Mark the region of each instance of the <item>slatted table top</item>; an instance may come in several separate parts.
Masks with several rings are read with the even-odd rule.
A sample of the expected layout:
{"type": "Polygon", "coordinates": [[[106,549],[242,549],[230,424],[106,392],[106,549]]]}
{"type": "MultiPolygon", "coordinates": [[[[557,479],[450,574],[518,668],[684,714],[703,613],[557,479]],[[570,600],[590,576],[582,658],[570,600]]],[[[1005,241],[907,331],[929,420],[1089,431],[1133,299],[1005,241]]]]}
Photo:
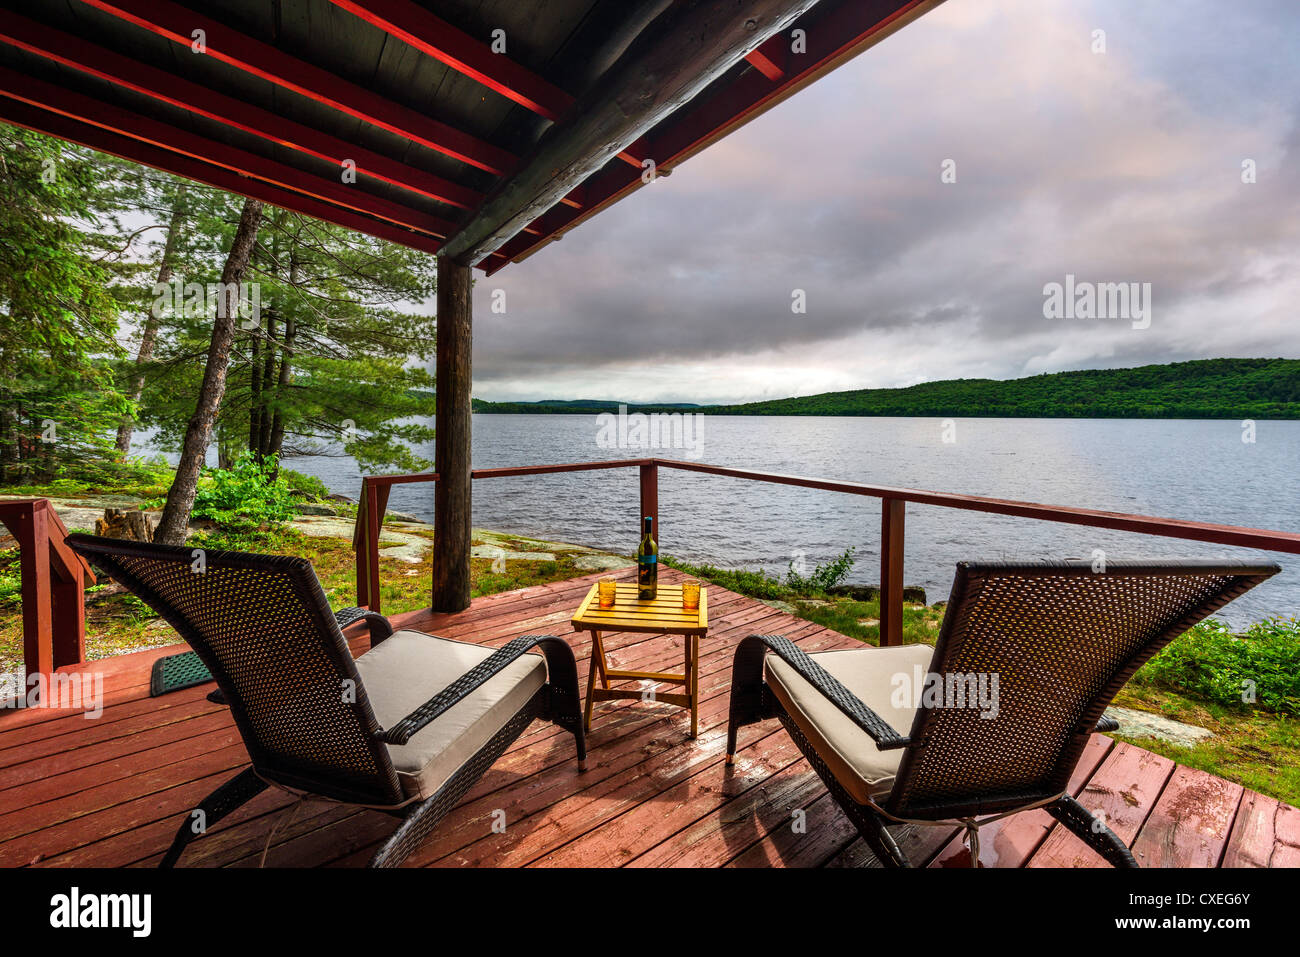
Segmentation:
{"type": "Polygon", "coordinates": [[[682,586],[678,584],[658,584],[656,599],[647,601],[637,598],[638,588],[635,582],[616,584],[616,595],[614,608],[600,609],[598,599],[598,584],[592,586],[572,618],[574,631],[587,630],[606,632],[632,632],[664,634],[704,635],[708,628],[707,603],[707,587],[701,585],[699,607],[695,611],[682,608],[682,586]]]}

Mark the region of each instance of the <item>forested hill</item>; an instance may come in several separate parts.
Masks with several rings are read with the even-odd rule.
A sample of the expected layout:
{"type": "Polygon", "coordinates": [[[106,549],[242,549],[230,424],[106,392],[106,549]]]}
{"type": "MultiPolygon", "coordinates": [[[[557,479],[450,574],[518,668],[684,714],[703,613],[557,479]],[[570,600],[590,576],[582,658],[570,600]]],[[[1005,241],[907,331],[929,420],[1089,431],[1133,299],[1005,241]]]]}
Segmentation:
{"type": "MultiPolygon", "coordinates": [[[[929,382],[905,388],[855,390],[734,405],[715,406],[627,404],[632,411],[687,411],[735,415],[931,416],[978,417],[1183,418],[1300,418],[1300,359],[1211,359],[1124,369],[1071,371],[1010,380],[964,379],[929,382]]],[[[489,413],[593,413],[618,410],[618,402],[584,400],[498,403],[474,401],[475,411],[489,413]]]]}

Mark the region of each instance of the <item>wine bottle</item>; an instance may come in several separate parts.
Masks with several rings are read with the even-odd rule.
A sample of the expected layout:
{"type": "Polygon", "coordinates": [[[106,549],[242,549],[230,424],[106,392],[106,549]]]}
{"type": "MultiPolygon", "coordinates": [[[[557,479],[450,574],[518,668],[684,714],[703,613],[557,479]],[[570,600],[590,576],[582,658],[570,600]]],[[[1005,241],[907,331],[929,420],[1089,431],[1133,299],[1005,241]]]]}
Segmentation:
{"type": "Polygon", "coordinates": [[[644,533],[636,553],[638,580],[638,599],[643,600],[653,600],[657,593],[657,545],[652,536],[652,517],[646,516],[644,520],[644,533]]]}

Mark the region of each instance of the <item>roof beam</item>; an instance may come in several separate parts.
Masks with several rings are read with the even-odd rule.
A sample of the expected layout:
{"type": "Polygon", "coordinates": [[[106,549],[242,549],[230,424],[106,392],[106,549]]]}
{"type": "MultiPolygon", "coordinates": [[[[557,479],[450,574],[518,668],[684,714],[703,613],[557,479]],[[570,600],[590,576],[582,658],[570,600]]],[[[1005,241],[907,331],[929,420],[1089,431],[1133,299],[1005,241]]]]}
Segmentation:
{"type": "MultiPolygon", "coordinates": [[[[430,13],[410,0],[330,0],[334,4],[398,39],[531,111],[552,121],[558,121],[576,100],[573,96],[502,54],[492,52],[491,47],[430,13]]],[[[647,153],[634,144],[618,154],[621,160],[640,169],[647,153]]]]}
{"type": "Polygon", "coordinates": [[[409,0],[330,0],[334,4],[396,38],[531,111],[555,121],[572,105],[574,97],[501,53],[493,52],[490,45],[462,31],[409,0]]]}
{"type": "Polygon", "coordinates": [[[272,142],[339,165],[345,160],[356,162],[357,172],[449,205],[472,210],[483,198],[481,193],[276,115],[183,78],[9,12],[0,22],[0,40],[43,58],[272,142]]]}
{"type": "MultiPolygon", "coordinates": [[[[805,53],[787,55],[781,80],[775,83],[757,70],[740,76],[726,89],[677,113],[653,131],[655,158],[660,170],[669,170],[866,49],[940,4],[943,0],[825,0],[814,11],[815,22],[807,23],[807,48],[805,53]]],[[[544,236],[520,235],[498,249],[508,262],[520,260],[644,185],[640,177],[618,167],[601,172],[586,182],[587,202],[582,210],[555,208],[540,223],[544,236]]],[[[783,37],[775,37],[758,48],[764,52],[783,37]]],[[[499,260],[488,268],[489,274],[505,264],[499,260]]]]}
{"type": "Polygon", "coordinates": [[[0,67],[0,96],[26,103],[152,146],[226,169],[242,177],[259,179],[275,186],[439,237],[446,237],[456,230],[456,224],[362,191],[338,181],[315,176],[307,172],[183,130],[91,97],[0,67]]]}
{"type": "Polygon", "coordinates": [[[496,250],[558,202],[569,191],[682,106],[749,53],[814,6],[817,0],[751,0],[743,5],[731,0],[682,0],[651,23],[591,92],[546,134],[522,167],[499,186],[460,231],[446,242],[442,254],[473,265],[496,250]]]}
{"type": "Polygon", "coordinates": [[[281,52],[277,47],[257,41],[231,28],[167,0],[81,0],[88,5],[191,49],[194,30],[204,30],[205,50],[197,55],[208,55],[290,91],[495,175],[502,175],[515,167],[518,159],[510,153],[396,103],[325,70],[281,52]]]}

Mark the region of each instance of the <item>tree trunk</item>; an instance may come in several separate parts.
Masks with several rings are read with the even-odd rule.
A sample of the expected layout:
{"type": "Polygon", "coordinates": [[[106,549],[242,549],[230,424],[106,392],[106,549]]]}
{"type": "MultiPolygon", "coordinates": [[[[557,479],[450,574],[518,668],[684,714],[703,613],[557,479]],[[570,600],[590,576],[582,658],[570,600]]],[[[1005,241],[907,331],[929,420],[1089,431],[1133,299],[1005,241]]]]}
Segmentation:
{"type": "Polygon", "coordinates": [[[260,454],[262,405],[261,394],[261,358],[260,328],[253,332],[250,351],[249,376],[250,395],[249,404],[249,427],[247,448],[250,453],[256,456],[260,454]]]}
{"type": "MultiPolygon", "coordinates": [[[[185,213],[184,203],[186,188],[183,183],[178,189],[172,205],[162,257],[157,276],[157,285],[164,285],[171,281],[177,240],[185,213]]],[[[142,330],[142,337],[135,363],[136,373],[131,386],[130,400],[137,406],[142,396],[145,379],[141,368],[152,359],[161,318],[155,315],[151,306],[145,318],[142,330]]],[[[132,414],[124,418],[119,426],[115,444],[116,452],[120,458],[125,458],[129,453],[136,417],[132,414]]]]}
{"type": "Polygon", "coordinates": [[[272,414],[271,405],[276,367],[277,350],[276,341],[276,315],[271,311],[268,315],[266,353],[260,389],[261,405],[258,452],[259,462],[265,461],[270,452],[270,436],[272,424],[272,414]]]}
{"type": "Polygon", "coordinates": [[[296,333],[296,322],[291,318],[286,318],[284,338],[281,350],[281,354],[276,392],[277,406],[273,415],[267,454],[279,456],[282,450],[284,427],[283,415],[279,403],[286,391],[291,378],[292,369],[293,343],[296,333]]]}
{"type": "Polygon", "coordinates": [[[188,424],[177,469],[155,537],[156,543],[183,544],[196,492],[199,473],[204,463],[216,415],[225,391],[227,372],[239,301],[239,287],[248,265],[263,212],[263,202],[248,197],[245,202],[222,274],[221,304],[213,328],[203,381],[194,412],[188,424]]]}

